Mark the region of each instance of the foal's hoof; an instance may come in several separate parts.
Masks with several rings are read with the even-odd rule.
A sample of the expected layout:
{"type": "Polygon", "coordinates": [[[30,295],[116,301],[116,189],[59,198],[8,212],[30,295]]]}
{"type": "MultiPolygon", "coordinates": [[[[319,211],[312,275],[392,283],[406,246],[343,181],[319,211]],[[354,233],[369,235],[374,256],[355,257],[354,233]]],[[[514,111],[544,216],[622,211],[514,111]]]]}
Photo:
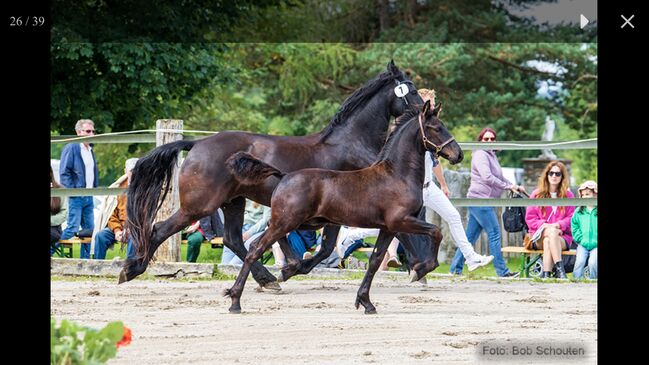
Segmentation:
{"type": "Polygon", "coordinates": [[[241,308],[239,307],[230,307],[229,309],[229,313],[234,314],[240,314],[241,312],[241,308]]]}
{"type": "MultiPolygon", "coordinates": [[[[279,285],[277,281],[272,281],[274,282],[269,282],[261,286],[265,289],[277,291],[281,291],[282,289],[280,285],[279,285]]],[[[280,276],[281,278],[281,275],[280,276]]],[[[279,282],[279,279],[278,280],[279,282]]]]}
{"type": "Polygon", "coordinates": [[[419,279],[418,273],[414,270],[411,270],[409,278],[411,283],[418,281],[419,279]]]}
{"type": "Polygon", "coordinates": [[[127,278],[125,271],[122,269],[119,275],[118,284],[124,283],[124,282],[128,281],[127,278]]]}
{"type": "Polygon", "coordinates": [[[356,309],[360,309],[359,308],[362,304],[365,309],[365,314],[377,314],[376,309],[369,300],[365,302],[359,297],[357,297],[355,304],[356,309]]]}

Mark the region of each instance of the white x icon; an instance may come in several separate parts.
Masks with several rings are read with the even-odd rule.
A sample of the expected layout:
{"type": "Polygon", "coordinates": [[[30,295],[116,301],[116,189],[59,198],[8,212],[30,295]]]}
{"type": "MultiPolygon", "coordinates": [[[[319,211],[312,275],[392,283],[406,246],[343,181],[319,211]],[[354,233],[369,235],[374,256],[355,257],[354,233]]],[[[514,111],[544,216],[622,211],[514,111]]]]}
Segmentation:
{"type": "Polygon", "coordinates": [[[623,23],[621,27],[622,28],[624,28],[627,24],[631,26],[631,28],[634,28],[633,24],[630,22],[634,17],[636,15],[633,15],[628,19],[621,15],[621,16],[625,21],[624,25],[623,23]]]}

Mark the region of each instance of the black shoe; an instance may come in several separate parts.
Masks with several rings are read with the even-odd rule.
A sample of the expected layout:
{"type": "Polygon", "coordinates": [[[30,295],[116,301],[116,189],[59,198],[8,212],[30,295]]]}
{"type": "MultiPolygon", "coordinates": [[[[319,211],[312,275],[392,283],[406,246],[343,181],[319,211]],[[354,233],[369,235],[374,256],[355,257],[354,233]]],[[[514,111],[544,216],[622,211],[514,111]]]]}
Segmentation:
{"type": "Polygon", "coordinates": [[[567,279],[567,276],[562,261],[559,261],[555,263],[555,267],[556,277],[560,279],[567,279]]]}
{"type": "Polygon", "coordinates": [[[507,273],[502,277],[519,277],[520,273],[518,272],[511,272],[511,271],[507,273]]]}
{"type": "Polygon", "coordinates": [[[551,276],[551,272],[549,271],[543,271],[539,277],[541,279],[549,279],[551,276]]]}

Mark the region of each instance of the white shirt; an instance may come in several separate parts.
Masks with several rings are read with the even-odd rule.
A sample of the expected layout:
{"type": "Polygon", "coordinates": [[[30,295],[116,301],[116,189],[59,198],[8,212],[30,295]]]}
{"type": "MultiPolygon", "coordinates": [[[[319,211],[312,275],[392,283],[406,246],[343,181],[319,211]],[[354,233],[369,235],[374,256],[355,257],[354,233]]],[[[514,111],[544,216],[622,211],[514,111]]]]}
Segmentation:
{"type": "MultiPolygon", "coordinates": [[[[557,198],[557,192],[550,192],[551,198],[557,198]]],[[[557,206],[552,206],[552,210],[553,214],[555,214],[557,209],[557,206]]]]}
{"type": "Polygon", "coordinates": [[[431,182],[432,182],[433,178],[433,172],[432,172],[434,165],[430,151],[426,151],[425,154],[425,175],[424,184],[431,182]]]}
{"type": "Polygon", "coordinates": [[[94,182],[94,160],[91,151],[92,148],[90,146],[86,147],[83,143],[80,143],[81,158],[82,158],[85,168],[85,174],[86,188],[93,188],[94,182]]]}

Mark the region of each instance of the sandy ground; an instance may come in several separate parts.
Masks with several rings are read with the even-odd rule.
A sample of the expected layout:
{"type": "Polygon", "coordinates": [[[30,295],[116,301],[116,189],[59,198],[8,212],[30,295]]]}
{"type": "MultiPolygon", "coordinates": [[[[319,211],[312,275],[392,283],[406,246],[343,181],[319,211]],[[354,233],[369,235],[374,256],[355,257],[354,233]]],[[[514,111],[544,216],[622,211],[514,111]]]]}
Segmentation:
{"type": "Polygon", "coordinates": [[[242,315],[228,314],[230,300],[221,296],[222,290],[231,286],[234,281],[137,280],[118,286],[115,279],[82,281],[52,281],[51,312],[56,319],[64,318],[97,328],[113,320],[121,320],[133,330],[133,342],[122,349],[108,364],[215,364],[219,363],[258,364],[326,363],[357,364],[371,363],[418,364],[433,362],[448,364],[499,363],[596,363],[597,347],[597,285],[592,283],[537,283],[526,281],[459,280],[451,278],[429,279],[428,287],[378,275],[370,294],[379,314],[367,315],[353,306],[360,280],[305,280],[282,283],[283,290],[279,293],[255,291],[255,282],[249,281],[242,298],[242,315]],[[548,356],[488,357],[479,354],[485,344],[499,342],[506,351],[513,345],[533,342],[554,348],[573,342],[585,349],[585,355],[573,357],[571,361],[548,356]]]}

